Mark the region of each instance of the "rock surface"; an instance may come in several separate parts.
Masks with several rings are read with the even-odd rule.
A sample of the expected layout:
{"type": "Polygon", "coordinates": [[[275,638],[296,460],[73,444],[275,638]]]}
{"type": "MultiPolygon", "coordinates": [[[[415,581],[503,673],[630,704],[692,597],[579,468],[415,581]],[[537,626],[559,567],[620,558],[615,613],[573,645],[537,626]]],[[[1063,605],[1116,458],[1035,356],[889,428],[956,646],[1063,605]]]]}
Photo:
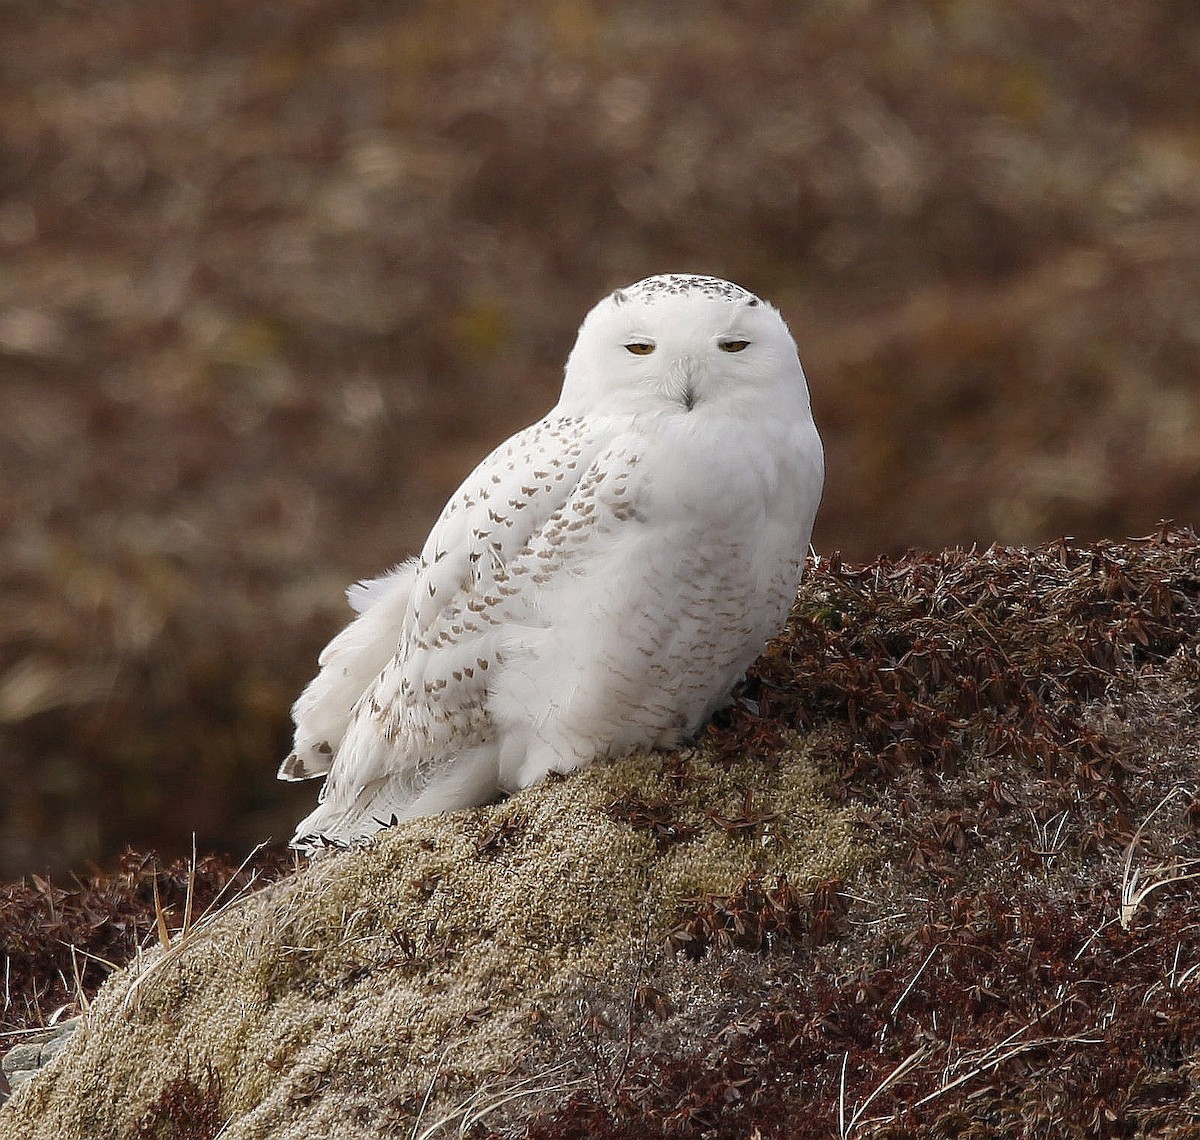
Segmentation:
{"type": "Polygon", "coordinates": [[[55,1058],[78,1028],[82,1019],[76,1016],[60,1022],[44,1031],[32,1033],[7,1051],[0,1060],[0,1071],[11,1089],[31,1078],[44,1068],[55,1058]]]}

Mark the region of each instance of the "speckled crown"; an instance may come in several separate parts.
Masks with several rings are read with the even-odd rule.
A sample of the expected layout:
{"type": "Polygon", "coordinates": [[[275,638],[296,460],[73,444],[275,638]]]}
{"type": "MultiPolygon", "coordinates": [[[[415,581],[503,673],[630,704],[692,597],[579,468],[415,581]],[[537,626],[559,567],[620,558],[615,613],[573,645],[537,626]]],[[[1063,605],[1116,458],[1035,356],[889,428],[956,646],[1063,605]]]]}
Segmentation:
{"type": "Polygon", "coordinates": [[[663,274],[649,277],[614,292],[613,297],[618,303],[632,299],[649,302],[665,297],[697,294],[706,299],[757,304],[759,299],[747,290],[731,282],[711,276],[683,274],[663,274]]]}

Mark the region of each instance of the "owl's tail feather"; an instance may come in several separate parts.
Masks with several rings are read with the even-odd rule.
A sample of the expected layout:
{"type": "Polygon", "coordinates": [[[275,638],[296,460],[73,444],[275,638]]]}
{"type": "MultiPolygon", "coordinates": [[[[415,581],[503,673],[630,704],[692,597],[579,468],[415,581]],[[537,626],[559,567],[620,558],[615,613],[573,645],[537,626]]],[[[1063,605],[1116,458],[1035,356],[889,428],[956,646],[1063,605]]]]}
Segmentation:
{"type": "Polygon", "coordinates": [[[326,774],[348,725],[356,701],[398,650],[401,631],[416,575],[416,560],[410,560],[384,576],[350,587],[347,598],[359,615],[329,643],[319,657],[319,672],[296,701],[291,712],[296,726],[293,751],[281,764],[277,777],[290,781],[305,780],[326,774]]]}
{"type": "Polygon", "coordinates": [[[499,791],[497,754],[494,745],[481,745],[467,750],[447,762],[445,769],[418,791],[394,776],[382,778],[365,787],[348,804],[334,793],[326,797],[313,812],[299,823],[290,846],[311,853],[329,847],[342,847],[403,821],[476,807],[495,799],[499,791]]]}

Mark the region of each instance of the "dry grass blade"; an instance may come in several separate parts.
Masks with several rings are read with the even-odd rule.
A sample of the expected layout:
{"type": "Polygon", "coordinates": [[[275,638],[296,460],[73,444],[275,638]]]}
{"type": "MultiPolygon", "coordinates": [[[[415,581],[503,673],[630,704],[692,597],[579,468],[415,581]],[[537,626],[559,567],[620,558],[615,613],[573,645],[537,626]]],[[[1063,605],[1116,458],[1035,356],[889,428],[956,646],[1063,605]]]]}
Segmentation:
{"type": "Polygon", "coordinates": [[[107,970],[111,972],[120,968],[118,964],[110,960],[68,942],[62,941],[61,944],[66,947],[73,955],[77,954],[98,964],[104,966],[107,970]]]}
{"type": "Polygon", "coordinates": [[[914,1109],[919,1108],[946,1094],[956,1088],[989,1072],[1013,1057],[1037,1048],[1063,1044],[1103,1044],[1103,1038],[1075,1036],[1065,1036],[1045,1037],[1019,1043],[1001,1052],[997,1052],[999,1046],[988,1049],[969,1071],[964,1073],[921,1098],[912,1105],[914,1109]]]}
{"type": "MultiPolygon", "coordinates": [[[[413,1140],[431,1140],[441,1130],[458,1121],[457,1135],[461,1140],[465,1140],[485,1118],[511,1102],[533,1096],[567,1091],[588,1084],[588,1078],[583,1076],[571,1081],[553,1083],[552,1078],[568,1069],[569,1065],[564,1064],[506,1086],[486,1083],[466,1100],[429,1125],[418,1135],[414,1135],[413,1140]]],[[[426,1107],[429,1099],[427,1094],[422,1110],[426,1107]]]]}
{"type": "Polygon", "coordinates": [[[846,1134],[845,1119],[845,1095],[846,1073],[849,1057],[849,1051],[844,1053],[841,1068],[839,1084],[838,1115],[838,1136],[844,1138],[846,1134]]]}
{"type": "Polygon", "coordinates": [[[152,885],[156,930],[160,946],[164,949],[169,949],[171,944],[171,938],[166,921],[158,884],[157,872],[152,879],[152,885]]]}
{"type": "MultiPolygon", "coordinates": [[[[851,1135],[868,1108],[880,1095],[929,1056],[931,1050],[927,1047],[921,1047],[911,1053],[895,1066],[891,1071],[868,1095],[863,1102],[853,1113],[848,1123],[844,1123],[843,1105],[839,1103],[839,1135],[844,1140],[851,1135]]],[[[845,1061],[843,1061],[843,1094],[844,1090],[845,1061]]]]}
{"type": "Polygon", "coordinates": [[[90,1002],[87,996],[78,962],[78,954],[75,947],[71,947],[71,960],[75,989],[75,999],[80,1009],[85,1013],[90,1009],[90,1002]]]}
{"type": "Polygon", "coordinates": [[[196,879],[197,860],[196,839],[194,831],[192,837],[192,853],[188,871],[183,924],[181,932],[185,938],[191,927],[196,879]]]}
{"type": "Polygon", "coordinates": [[[1158,890],[1172,884],[1200,878],[1200,871],[1186,871],[1179,873],[1185,867],[1200,866],[1200,859],[1146,869],[1144,882],[1142,870],[1135,869],[1122,883],[1122,898],[1120,910],[1120,923],[1123,929],[1130,929],[1136,912],[1146,898],[1158,890]]]}
{"type": "MultiPolygon", "coordinates": [[[[161,862],[154,854],[127,851],[113,870],[75,877],[62,887],[46,880],[0,885],[0,985],[0,1030],[45,1027],[49,1010],[66,1001],[77,1009],[72,947],[85,958],[77,963],[89,999],[110,972],[139,959],[146,948],[163,943],[158,911],[171,935],[175,915],[183,915],[187,929],[222,889],[226,893],[244,883],[251,873],[222,855],[198,855],[196,859],[161,862]],[[187,895],[191,894],[190,919],[187,895]]],[[[252,868],[258,884],[293,872],[295,863],[289,852],[259,852],[252,868]]]]}
{"type": "MultiPolygon", "coordinates": [[[[227,891],[262,848],[261,843],[246,857],[194,923],[181,929],[173,942],[170,936],[159,900],[156,879],[154,888],[156,921],[162,953],[139,973],[127,991],[124,1000],[125,1007],[130,1006],[150,979],[181,953],[208,925],[250,895],[257,880],[257,874],[253,874],[232,898],[222,902],[227,891]]],[[[193,886],[195,866],[193,862],[189,882],[189,897],[193,886]]],[[[185,909],[185,918],[190,918],[185,909]]]]}
{"type": "Polygon", "coordinates": [[[1132,836],[1126,849],[1124,858],[1119,919],[1121,927],[1126,930],[1130,929],[1136,912],[1147,897],[1156,891],[1171,884],[1200,877],[1200,871],[1189,871],[1183,869],[1200,865],[1200,859],[1176,861],[1169,865],[1162,864],[1145,870],[1132,868],[1132,863],[1135,850],[1144,831],[1160,810],[1183,789],[1176,787],[1161,798],[1132,836]]]}
{"type": "Polygon", "coordinates": [[[423,1140],[427,1137],[432,1136],[442,1125],[442,1121],[436,1122],[418,1135],[418,1129],[432,1098],[435,1087],[450,1051],[454,1044],[452,1040],[444,1046],[439,1056],[416,1116],[410,1136],[410,1140],[423,1140]]]}
{"type": "MultiPolygon", "coordinates": [[[[909,1107],[914,1111],[922,1107],[996,1068],[1013,1057],[1035,1048],[1065,1043],[1098,1044],[1102,1039],[1079,1036],[1046,1037],[1012,1044],[1022,1034],[1061,1007],[1061,1002],[1047,1009],[1041,1016],[1026,1023],[1003,1040],[979,1053],[962,1057],[954,1066],[969,1064],[970,1068],[912,1103],[909,1107]]],[[[932,1053],[932,1049],[925,1047],[907,1056],[864,1101],[840,1135],[844,1138],[851,1133],[872,1101],[920,1062],[932,1053]]],[[[870,1121],[873,1126],[897,1120],[896,1113],[870,1121]]]]}
{"type": "Polygon", "coordinates": [[[894,1018],[902,1005],[935,956],[939,948],[936,944],[924,960],[889,1011],[889,1017],[894,1018]]]}

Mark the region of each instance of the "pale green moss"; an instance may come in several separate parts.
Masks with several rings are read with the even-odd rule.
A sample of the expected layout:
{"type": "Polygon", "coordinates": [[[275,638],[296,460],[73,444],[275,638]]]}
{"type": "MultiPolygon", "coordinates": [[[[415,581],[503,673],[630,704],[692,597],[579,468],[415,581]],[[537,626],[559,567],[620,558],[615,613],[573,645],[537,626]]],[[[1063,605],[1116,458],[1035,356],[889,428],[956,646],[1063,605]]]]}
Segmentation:
{"type": "Polygon", "coordinates": [[[126,1138],[170,1078],[213,1064],[220,1075],[228,1140],[390,1136],[411,1125],[436,1073],[440,1075],[423,1120],[510,1070],[532,1044],[535,1016],[568,1019],[586,979],[613,977],[649,946],[659,946],[683,900],[732,892],[749,874],[785,872],[796,886],[851,872],[860,860],[847,814],[826,799],[810,745],[796,741],[793,750],[762,765],[748,760],[722,767],[701,749],[686,754],[691,780],[669,786],[662,754],[638,755],[524,792],[495,807],[406,823],[353,850],[321,858],[297,875],[243,901],[167,957],[150,955],[141,967],[116,975],[100,994],[84,1029],[52,1068],[19,1092],[0,1114],[6,1137],[126,1138]],[[693,837],[660,850],[653,835],[611,817],[605,807],[626,792],[649,801],[671,796],[678,820],[695,828],[693,837]],[[705,814],[735,815],[752,787],[755,810],[779,814],[745,835],[724,829],[705,814]]]}

